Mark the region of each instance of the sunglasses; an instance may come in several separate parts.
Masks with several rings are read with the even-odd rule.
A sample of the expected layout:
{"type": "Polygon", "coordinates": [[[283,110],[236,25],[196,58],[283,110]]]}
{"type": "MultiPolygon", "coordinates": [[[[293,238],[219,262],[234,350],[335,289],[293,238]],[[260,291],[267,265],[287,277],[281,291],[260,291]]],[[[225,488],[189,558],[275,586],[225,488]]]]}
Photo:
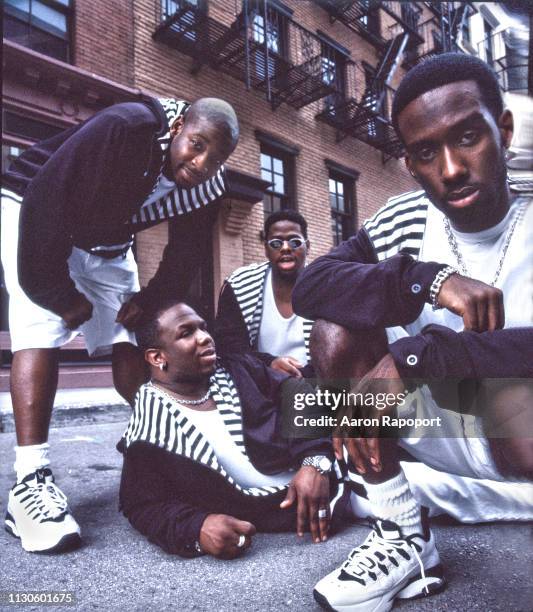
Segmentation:
{"type": "Polygon", "coordinates": [[[286,240],[284,240],[277,238],[272,239],[267,241],[268,246],[274,250],[280,250],[285,242],[288,244],[291,250],[295,250],[303,246],[306,242],[301,238],[295,238],[297,237],[286,240]]]}

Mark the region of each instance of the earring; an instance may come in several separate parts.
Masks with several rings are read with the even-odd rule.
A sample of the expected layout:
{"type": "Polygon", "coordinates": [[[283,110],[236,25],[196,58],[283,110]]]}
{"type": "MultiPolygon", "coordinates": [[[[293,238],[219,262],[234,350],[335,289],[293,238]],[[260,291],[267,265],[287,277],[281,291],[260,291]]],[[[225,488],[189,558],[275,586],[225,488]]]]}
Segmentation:
{"type": "Polygon", "coordinates": [[[165,362],[159,364],[159,369],[162,371],[166,371],[168,367],[168,364],[165,362]]]}

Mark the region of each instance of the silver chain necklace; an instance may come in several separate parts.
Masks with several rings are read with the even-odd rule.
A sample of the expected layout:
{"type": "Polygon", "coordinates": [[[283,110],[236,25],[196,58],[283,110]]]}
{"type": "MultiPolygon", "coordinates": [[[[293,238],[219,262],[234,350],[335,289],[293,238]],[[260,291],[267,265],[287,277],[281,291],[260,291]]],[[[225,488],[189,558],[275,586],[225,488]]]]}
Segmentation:
{"type": "MultiPolygon", "coordinates": [[[[517,226],[523,217],[525,212],[526,202],[520,205],[516,213],[513,221],[507,232],[494,278],[490,285],[495,286],[501,272],[506,255],[508,249],[514,232],[517,226]]],[[[467,267],[454,234],[452,230],[448,217],[444,217],[444,226],[450,248],[455,257],[461,272],[465,276],[470,277],[467,267]]]]}
{"type": "Polygon", "coordinates": [[[211,393],[211,389],[209,388],[206,394],[202,398],[194,400],[189,400],[183,399],[177,396],[172,395],[158,385],[154,384],[153,380],[148,382],[149,385],[161,392],[164,395],[173,401],[177,401],[182,404],[187,405],[199,405],[207,401],[210,397],[211,393]]]}

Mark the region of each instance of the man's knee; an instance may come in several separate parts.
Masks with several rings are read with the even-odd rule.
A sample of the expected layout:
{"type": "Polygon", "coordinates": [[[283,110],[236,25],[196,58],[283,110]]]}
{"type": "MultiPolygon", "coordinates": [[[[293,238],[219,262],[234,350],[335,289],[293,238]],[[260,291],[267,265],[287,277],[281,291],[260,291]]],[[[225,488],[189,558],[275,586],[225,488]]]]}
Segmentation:
{"type": "Polygon", "coordinates": [[[323,378],[361,377],[381,359],[387,352],[387,339],[384,329],[361,330],[355,331],[325,320],[317,320],[314,324],[311,335],[310,344],[311,360],[318,374],[323,378]]]}
{"type": "Polygon", "coordinates": [[[533,438],[517,438],[511,439],[503,438],[490,440],[490,445],[494,460],[501,473],[505,476],[526,478],[533,481],[533,438]]]}

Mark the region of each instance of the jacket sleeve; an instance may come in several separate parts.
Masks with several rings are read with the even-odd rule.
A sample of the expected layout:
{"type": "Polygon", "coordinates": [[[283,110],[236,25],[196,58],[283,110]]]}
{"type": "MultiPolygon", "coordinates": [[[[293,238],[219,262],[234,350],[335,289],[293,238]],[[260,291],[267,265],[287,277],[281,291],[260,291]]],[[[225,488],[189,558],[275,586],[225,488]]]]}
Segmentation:
{"type": "Polygon", "coordinates": [[[234,291],[230,284],[226,281],[223,286],[220,293],[214,331],[215,339],[217,350],[222,357],[232,353],[244,353],[251,352],[266,365],[270,365],[275,358],[273,355],[252,350],[249,339],[249,334],[235,295],[234,291]]]}
{"type": "Polygon", "coordinates": [[[200,555],[195,548],[195,543],[199,538],[202,525],[208,513],[179,499],[175,494],[176,488],[173,483],[177,473],[171,459],[158,449],[146,444],[132,444],[125,454],[120,490],[120,502],[122,511],[134,528],[168,553],[191,557],[200,555]]]}
{"type": "Polygon", "coordinates": [[[418,262],[406,254],[400,254],[379,263],[366,229],[362,228],[355,236],[336,247],[330,253],[315,260],[300,275],[293,292],[293,303],[296,314],[312,320],[321,318],[351,329],[368,329],[409,324],[416,319],[429,299],[429,289],[436,275],[446,265],[430,262],[418,262]]]}
{"type": "Polygon", "coordinates": [[[194,280],[201,272],[202,262],[211,257],[209,240],[205,239],[209,236],[208,228],[212,223],[216,215],[216,205],[173,218],[169,223],[169,239],[156,272],[148,284],[132,299],[143,309],[149,304],[168,298],[186,299],[188,293],[194,280]]]}
{"type": "Polygon", "coordinates": [[[429,325],[417,336],[402,338],[391,344],[389,348],[401,377],[405,380],[414,379],[436,380],[450,378],[463,379],[508,378],[533,378],[533,328],[512,328],[480,333],[470,331],[456,332],[446,327],[438,325],[429,325]]]}
{"type": "MultiPolygon", "coordinates": [[[[94,222],[95,211],[101,203],[101,195],[105,194],[107,201],[121,201],[126,185],[121,184],[122,168],[128,159],[129,169],[145,161],[141,155],[133,162],[132,151],[146,151],[147,135],[151,139],[147,128],[129,129],[126,121],[113,112],[103,112],[72,134],[41,168],[27,188],[21,209],[18,266],[21,285],[33,302],[60,315],[71,307],[78,293],[70,277],[67,261],[72,249],[71,235],[76,224],[90,224],[94,222]]],[[[119,218],[128,211],[112,211],[111,216],[119,218]]]]}

